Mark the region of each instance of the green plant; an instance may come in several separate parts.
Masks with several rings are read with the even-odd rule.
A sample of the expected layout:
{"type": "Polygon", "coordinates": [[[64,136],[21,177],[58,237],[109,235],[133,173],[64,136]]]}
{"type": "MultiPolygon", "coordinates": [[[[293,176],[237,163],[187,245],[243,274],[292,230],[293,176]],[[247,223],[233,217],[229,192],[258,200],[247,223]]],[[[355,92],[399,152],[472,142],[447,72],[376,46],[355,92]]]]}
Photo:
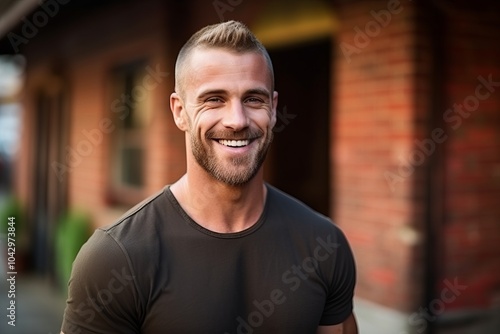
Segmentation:
{"type": "Polygon", "coordinates": [[[0,235],[7,235],[9,224],[8,226],[9,221],[8,217],[13,217],[15,222],[15,232],[17,236],[21,233],[21,229],[23,225],[25,215],[21,204],[19,200],[14,196],[9,196],[4,204],[0,210],[0,235]]]}
{"type": "Polygon", "coordinates": [[[56,231],[56,269],[59,282],[63,285],[67,283],[70,277],[73,262],[82,245],[86,242],[90,235],[90,219],[88,215],[82,212],[76,211],[70,211],[63,216],[58,225],[56,231]]]}

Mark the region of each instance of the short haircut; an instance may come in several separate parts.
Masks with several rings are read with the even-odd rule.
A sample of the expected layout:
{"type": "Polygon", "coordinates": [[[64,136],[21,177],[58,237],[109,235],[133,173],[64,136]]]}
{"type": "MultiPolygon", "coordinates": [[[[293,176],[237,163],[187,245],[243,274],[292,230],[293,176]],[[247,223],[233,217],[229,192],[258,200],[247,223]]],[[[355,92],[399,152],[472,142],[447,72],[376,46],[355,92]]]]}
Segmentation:
{"type": "Polygon", "coordinates": [[[226,22],[210,25],[203,28],[194,34],[184,45],[179,52],[175,67],[175,88],[180,94],[182,76],[186,74],[181,73],[186,62],[193,50],[200,47],[209,48],[220,48],[239,53],[253,52],[261,55],[265,58],[268,68],[271,80],[272,90],[274,90],[274,72],[271,59],[266,49],[246,25],[237,21],[228,21],[226,22]]]}

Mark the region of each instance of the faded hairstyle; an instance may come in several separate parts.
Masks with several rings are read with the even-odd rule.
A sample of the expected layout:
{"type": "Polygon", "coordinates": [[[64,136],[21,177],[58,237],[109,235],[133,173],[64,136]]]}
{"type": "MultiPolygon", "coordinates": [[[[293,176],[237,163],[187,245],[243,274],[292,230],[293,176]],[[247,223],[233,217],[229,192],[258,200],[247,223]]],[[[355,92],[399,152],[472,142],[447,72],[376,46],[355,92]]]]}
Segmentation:
{"type": "Polygon", "coordinates": [[[243,23],[235,21],[229,21],[207,26],[194,34],[185,44],[181,49],[178,55],[175,67],[175,88],[178,93],[182,91],[183,71],[185,63],[194,49],[202,47],[207,48],[220,48],[239,53],[243,53],[252,52],[260,54],[264,57],[267,63],[269,72],[271,78],[272,90],[274,90],[274,73],[271,59],[266,49],[251,31],[243,23]]]}

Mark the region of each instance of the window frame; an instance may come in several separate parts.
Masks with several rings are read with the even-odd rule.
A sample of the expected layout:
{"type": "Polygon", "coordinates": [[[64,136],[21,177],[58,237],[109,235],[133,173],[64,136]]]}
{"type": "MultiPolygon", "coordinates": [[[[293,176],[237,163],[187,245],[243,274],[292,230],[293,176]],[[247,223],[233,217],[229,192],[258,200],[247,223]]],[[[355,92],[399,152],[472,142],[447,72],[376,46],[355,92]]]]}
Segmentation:
{"type": "Polygon", "coordinates": [[[114,129],[110,134],[107,158],[106,182],[107,186],[107,204],[114,206],[132,206],[144,199],[147,182],[146,163],[148,151],[147,146],[147,132],[151,110],[150,104],[151,96],[150,92],[142,85],[142,90],[136,88],[136,92],[140,91],[144,93],[142,97],[138,94],[134,94],[134,88],[140,87],[147,73],[148,60],[144,57],[112,66],[105,77],[108,85],[107,93],[109,97],[107,106],[109,117],[113,123],[114,129]],[[141,151],[142,157],[139,168],[140,174],[138,185],[128,184],[123,179],[125,171],[123,159],[123,152],[128,149],[137,149],[141,151]],[[125,82],[130,79],[126,76],[133,76],[132,84],[125,82]],[[132,119],[132,123],[127,125],[126,121],[130,122],[130,116],[137,119],[132,119]]]}

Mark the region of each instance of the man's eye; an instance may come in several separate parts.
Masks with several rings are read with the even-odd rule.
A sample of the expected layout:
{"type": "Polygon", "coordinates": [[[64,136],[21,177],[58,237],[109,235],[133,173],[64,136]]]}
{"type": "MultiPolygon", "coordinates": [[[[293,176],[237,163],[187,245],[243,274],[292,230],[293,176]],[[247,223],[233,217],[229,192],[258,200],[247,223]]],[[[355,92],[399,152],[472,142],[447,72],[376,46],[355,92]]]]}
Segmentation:
{"type": "Polygon", "coordinates": [[[219,103],[223,102],[221,98],[217,97],[211,97],[207,99],[207,102],[219,103]]]}
{"type": "Polygon", "coordinates": [[[251,97],[249,98],[248,99],[247,97],[246,102],[253,103],[260,103],[264,102],[259,98],[251,97]]]}

